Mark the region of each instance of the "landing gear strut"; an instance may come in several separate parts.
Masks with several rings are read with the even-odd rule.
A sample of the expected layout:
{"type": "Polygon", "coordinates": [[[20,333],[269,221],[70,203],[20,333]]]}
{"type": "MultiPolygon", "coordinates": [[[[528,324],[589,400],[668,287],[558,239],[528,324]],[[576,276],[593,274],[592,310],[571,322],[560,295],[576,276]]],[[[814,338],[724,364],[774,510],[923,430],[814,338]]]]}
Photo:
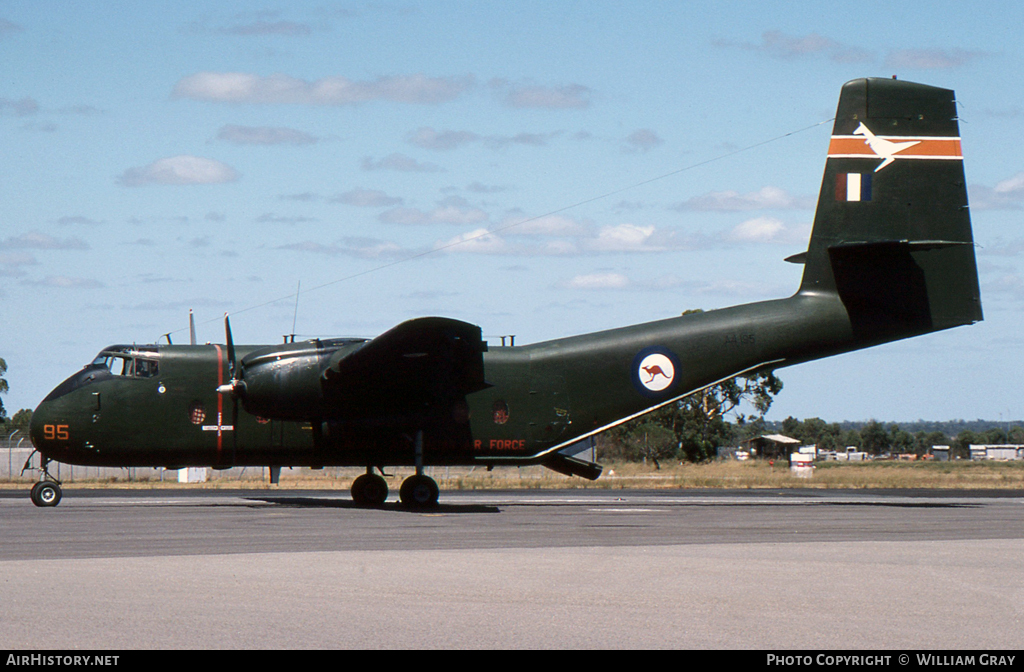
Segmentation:
{"type": "MultiPolygon", "coordinates": [[[[42,473],[42,479],[32,487],[30,494],[31,501],[38,507],[53,507],[58,505],[62,497],[62,489],[58,480],[49,474],[48,469],[49,458],[41,457],[41,463],[40,470],[42,473]]],[[[30,455],[21,473],[28,469],[33,455],[30,455]]]]}
{"type": "Polygon", "coordinates": [[[423,473],[423,434],[421,430],[415,437],[415,458],[416,474],[406,479],[400,487],[400,499],[403,505],[412,508],[427,508],[437,506],[439,497],[439,488],[435,481],[423,473]]]}

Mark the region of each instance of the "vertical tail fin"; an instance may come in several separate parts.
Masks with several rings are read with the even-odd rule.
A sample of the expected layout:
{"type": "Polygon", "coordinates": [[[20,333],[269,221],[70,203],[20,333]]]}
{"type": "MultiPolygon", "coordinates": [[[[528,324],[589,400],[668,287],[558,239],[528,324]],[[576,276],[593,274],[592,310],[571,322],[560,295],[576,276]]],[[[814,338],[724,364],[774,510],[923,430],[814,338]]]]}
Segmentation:
{"type": "Polygon", "coordinates": [[[951,90],[902,81],[875,78],[854,80],[844,85],[839,101],[800,291],[807,293],[828,292],[838,294],[847,310],[857,340],[883,341],[980,321],[982,314],[954,95],[951,90]]]}

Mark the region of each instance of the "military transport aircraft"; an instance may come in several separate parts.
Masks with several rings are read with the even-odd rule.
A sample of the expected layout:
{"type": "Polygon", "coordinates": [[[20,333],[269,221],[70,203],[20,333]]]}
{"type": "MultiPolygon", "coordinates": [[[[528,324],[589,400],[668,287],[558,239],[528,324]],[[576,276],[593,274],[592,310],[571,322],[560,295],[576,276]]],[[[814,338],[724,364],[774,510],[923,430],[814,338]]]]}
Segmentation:
{"type": "Polygon", "coordinates": [[[383,468],[414,465],[416,472],[401,484],[400,500],[411,507],[437,504],[439,487],[423,470],[430,465],[543,465],[561,473],[597,479],[602,466],[578,458],[580,441],[736,375],[769,370],[982,320],[982,312],[953,90],[888,79],[858,79],[842,87],[808,250],[786,260],[804,265],[802,284],[793,296],[523,346],[488,347],[476,325],[434,316],[407,321],[373,339],[319,339],[265,346],[235,346],[226,317],[226,345],[113,345],[53,390],[32,415],[31,438],[40,455],[43,479],[32,488],[32,501],[43,507],[59,503],[62,489],[46,468],[50,460],[85,465],[179,467],[270,466],[272,481],[282,466],[355,466],[367,468],[350,489],[356,503],[380,506],[389,494],[383,468]]]}

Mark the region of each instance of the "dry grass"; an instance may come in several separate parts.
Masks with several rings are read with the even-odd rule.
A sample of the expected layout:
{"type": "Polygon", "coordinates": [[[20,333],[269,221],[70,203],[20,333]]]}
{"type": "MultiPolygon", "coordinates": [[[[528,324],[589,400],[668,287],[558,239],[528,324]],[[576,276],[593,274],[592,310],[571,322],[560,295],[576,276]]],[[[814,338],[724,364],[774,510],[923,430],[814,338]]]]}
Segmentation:
{"type": "MultiPolygon", "coordinates": [[[[563,476],[542,467],[499,467],[490,472],[483,468],[435,467],[427,470],[443,490],[561,489],[780,488],[831,488],[838,489],[895,488],[1024,489],[1024,462],[908,462],[818,463],[811,478],[793,475],[784,461],[773,465],[764,461],[725,461],[705,464],[669,464],[657,469],[649,465],[629,463],[609,463],[598,481],[563,476]]],[[[227,473],[211,472],[211,480],[204,484],[181,485],[175,481],[107,479],[66,483],[65,488],[175,488],[179,487],[221,489],[251,488],[348,490],[353,479],[365,470],[329,468],[319,471],[304,469],[282,470],[280,486],[269,486],[265,471],[250,468],[243,477],[227,473]]],[[[412,469],[389,469],[389,485],[395,490],[412,469]]],[[[0,484],[0,488],[25,488],[26,481],[0,484]]]]}

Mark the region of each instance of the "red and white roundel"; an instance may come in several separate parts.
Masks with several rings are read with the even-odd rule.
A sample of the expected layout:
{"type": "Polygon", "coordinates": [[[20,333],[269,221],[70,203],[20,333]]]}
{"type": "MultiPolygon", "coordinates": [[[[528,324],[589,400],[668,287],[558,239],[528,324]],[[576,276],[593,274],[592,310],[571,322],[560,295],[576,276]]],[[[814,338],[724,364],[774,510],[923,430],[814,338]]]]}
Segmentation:
{"type": "Polygon", "coordinates": [[[657,353],[652,353],[643,358],[639,363],[637,372],[640,383],[648,390],[655,392],[659,392],[669,387],[673,383],[675,372],[674,367],[670,358],[663,354],[657,353]]]}

